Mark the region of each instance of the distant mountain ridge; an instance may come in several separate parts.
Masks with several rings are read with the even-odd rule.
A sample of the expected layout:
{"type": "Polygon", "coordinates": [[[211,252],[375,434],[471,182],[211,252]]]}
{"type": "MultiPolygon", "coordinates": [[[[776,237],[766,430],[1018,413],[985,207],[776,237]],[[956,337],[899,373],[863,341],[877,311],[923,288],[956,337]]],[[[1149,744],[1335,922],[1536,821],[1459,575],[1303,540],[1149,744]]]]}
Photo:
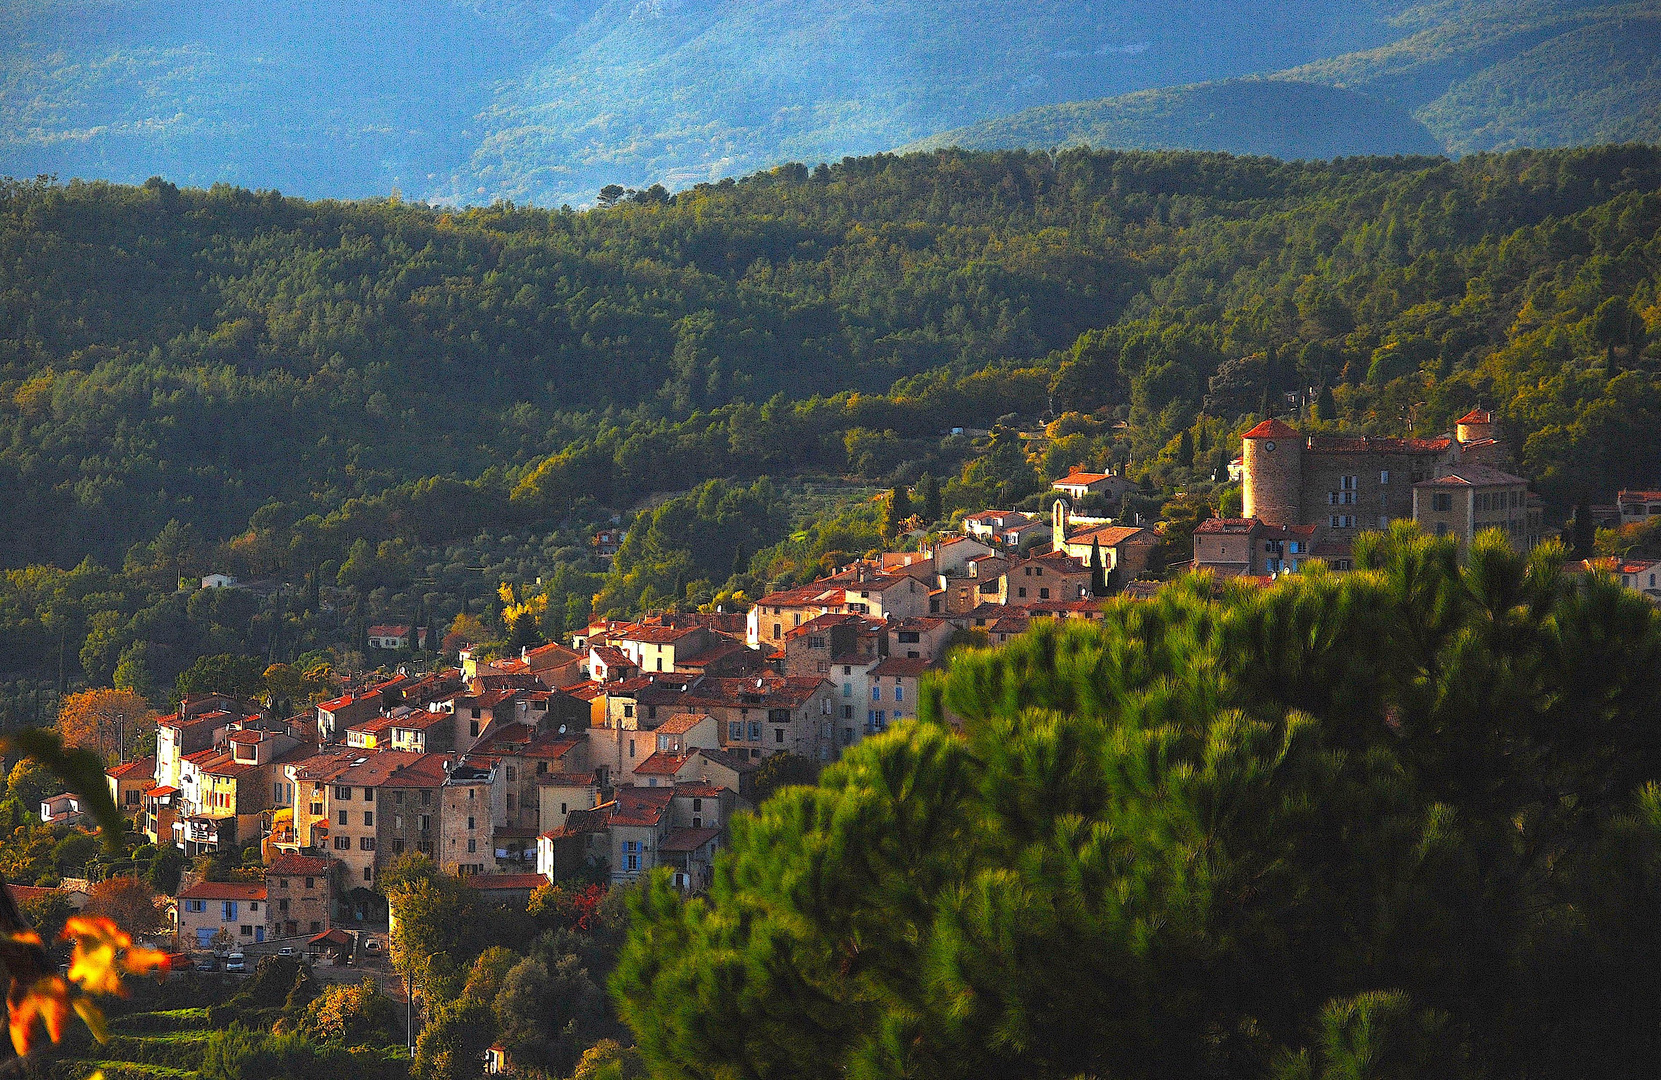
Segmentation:
{"type": "Polygon", "coordinates": [[[453,203],[589,204],[603,185],[689,187],[795,160],[810,164],[911,145],[938,145],[942,132],[983,145],[1105,143],[1290,154],[1428,152],[1661,138],[1661,0],[1616,4],[1571,0],[1354,0],[1270,0],[1247,6],[1184,0],[1060,0],[1047,6],[992,0],[528,0],[368,0],[322,8],[277,0],[0,0],[0,175],[104,178],[135,183],[155,174],[186,185],[230,184],[319,197],[403,196],[453,203]],[[1332,93],[1261,86],[1264,77],[1329,88],[1332,93]],[[1310,131],[1288,122],[1287,110],[1309,110],[1310,131]]]}
{"type": "Polygon", "coordinates": [[[1242,79],[1139,92],[1098,101],[1045,106],[937,135],[906,148],[924,150],[956,145],[965,149],[1054,148],[1083,145],[1107,149],[1202,149],[1289,159],[1322,159],[1360,155],[1437,154],[1443,149],[1431,131],[1396,104],[1353,91],[1290,80],[1242,79]]]}
{"type": "Polygon", "coordinates": [[[1084,145],[1130,149],[1193,148],[1291,157],[1499,150],[1622,142],[1661,142],[1661,2],[1591,3],[1584,0],[1455,0],[1406,10],[1390,21],[1401,35],[1389,44],[1301,65],[1259,80],[1230,80],[1036,108],[948,131],[911,144],[919,149],[954,145],[982,149],[1084,145]],[[1298,89],[1274,90],[1275,81],[1298,89]]]}

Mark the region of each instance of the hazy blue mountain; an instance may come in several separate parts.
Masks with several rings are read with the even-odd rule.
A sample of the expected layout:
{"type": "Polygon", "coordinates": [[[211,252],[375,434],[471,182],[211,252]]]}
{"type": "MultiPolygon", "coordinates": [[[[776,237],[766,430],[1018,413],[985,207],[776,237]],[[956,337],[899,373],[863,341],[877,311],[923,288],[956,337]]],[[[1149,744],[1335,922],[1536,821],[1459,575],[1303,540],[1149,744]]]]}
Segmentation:
{"type": "Polygon", "coordinates": [[[1284,73],[1287,78],[1324,83],[1394,100],[1412,111],[1454,153],[1524,146],[1569,146],[1604,142],[1661,140],[1661,2],[1595,3],[1584,0],[1454,0],[1407,11],[1393,22],[1404,34],[1389,44],[1304,65],[1284,73]]]}
{"type": "Polygon", "coordinates": [[[914,149],[956,146],[972,149],[1015,148],[1055,148],[1079,145],[1119,149],[1204,149],[1296,159],[1317,159],[1370,154],[1438,154],[1442,147],[1427,128],[1394,103],[1348,90],[1287,80],[1239,79],[1176,88],[1151,90],[1099,100],[1038,107],[922,140],[914,149]]]}
{"type": "Polygon", "coordinates": [[[1117,144],[1318,153],[1326,148],[1428,149],[1421,131],[1383,103],[1401,106],[1451,150],[1655,137],[1659,0],[1615,5],[1577,0],[1266,0],[1248,5],[1203,0],[881,0],[371,0],[325,5],[240,0],[0,0],[0,174],[79,176],[139,181],[155,173],[189,185],[222,181],[316,196],[404,195],[453,201],[590,202],[603,184],[684,186],[796,160],[810,163],[891,148],[986,122],[1065,143],[1095,132],[1117,144]],[[1280,72],[1278,77],[1366,95],[1281,91],[1232,80],[1280,72]],[[997,119],[1069,102],[1098,102],[1064,112],[997,119]],[[1313,128],[1302,133],[1284,117],[1307,107],[1313,128]],[[1172,93],[1128,100],[1123,95],[1161,88],[1172,93]]]}
{"type": "Polygon", "coordinates": [[[1005,0],[532,0],[485,2],[364,0],[348,5],[208,0],[0,0],[0,173],[142,179],[155,173],[191,185],[219,181],[317,195],[369,195],[400,188],[409,196],[587,202],[604,183],[677,185],[742,173],[788,159],[813,161],[880,149],[1031,106],[1268,71],[1387,43],[1400,33],[1384,21],[1406,5],[1401,1],[1268,0],[1252,6],[1181,0],[1066,0],[1042,6],[1005,0]]]}

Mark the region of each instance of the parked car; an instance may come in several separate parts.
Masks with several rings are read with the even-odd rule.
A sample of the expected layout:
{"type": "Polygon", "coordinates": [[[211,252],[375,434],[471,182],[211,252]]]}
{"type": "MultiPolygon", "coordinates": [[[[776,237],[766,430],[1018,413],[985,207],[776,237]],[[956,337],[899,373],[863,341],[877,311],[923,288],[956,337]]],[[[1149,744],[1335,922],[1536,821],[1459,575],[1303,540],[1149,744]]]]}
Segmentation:
{"type": "Polygon", "coordinates": [[[179,952],[168,955],[169,970],[177,971],[192,970],[196,966],[194,961],[187,953],[179,952]]]}
{"type": "Polygon", "coordinates": [[[366,953],[377,954],[381,952],[382,948],[380,940],[375,937],[367,937],[363,943],[363,949],[366,953]]]}
{"type": "Polygon", "coordinates": [[[246,967],[244,954],[240,952],[235,952],[227,955],[224,969],[228,972],[246,972],[246,967]]]}
{"type": "Polygon", "coordinates": [[[278,955],[284,957],[292,957],[296,955],[296,949],[291,946],[283,946],[278,951],[278,955]]]}
{"type": "Polygon", "coordinates": [[[218,955],[211,953],[197,954],[194,961],[197,969],[205,971],[218,971],[220,966],[218,955]]]}

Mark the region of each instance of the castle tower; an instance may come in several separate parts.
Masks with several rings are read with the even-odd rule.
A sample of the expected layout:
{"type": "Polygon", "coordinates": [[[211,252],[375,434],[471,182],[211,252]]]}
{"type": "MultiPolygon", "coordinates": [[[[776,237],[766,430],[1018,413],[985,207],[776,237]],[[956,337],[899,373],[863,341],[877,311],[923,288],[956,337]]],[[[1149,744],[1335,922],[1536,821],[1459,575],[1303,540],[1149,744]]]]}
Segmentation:
{"type": "Polygon", "coordinates": [[[1477,407],[1456,421],[1456,438],[1459,443],[1464,444],[1495,438],[1492,412],[1477,407]]]}
{"type": "Polygon", "coordinates": [[[1274,525],[1300,525],[1303,438],[1297,431],[1282,421],[1271,418],[1260,423],[1242,436],[1243,497],[1243,515],[1274,525]]]}

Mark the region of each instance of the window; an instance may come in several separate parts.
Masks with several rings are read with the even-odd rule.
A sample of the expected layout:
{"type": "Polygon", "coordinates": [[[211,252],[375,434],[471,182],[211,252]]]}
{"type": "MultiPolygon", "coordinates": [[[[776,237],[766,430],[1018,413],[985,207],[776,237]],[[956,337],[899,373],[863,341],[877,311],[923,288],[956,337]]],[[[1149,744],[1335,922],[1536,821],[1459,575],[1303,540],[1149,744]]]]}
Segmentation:
{"type": "Polygon", "coordinates": [[[881,690],[880,686],[872,686],[872,701],[881,701],[881,690]]]}
{"type": "Polygon", "coordinates": [[[287,913],[290,909],[290,901],[287,899],[281,899],[279,902],[279,911],[282,913],[287,913]]]}
{"type": "Polygon", "coordinates": [[[749,741],[760,741],[762,734],[762,724],[758,721],[748,721],[749,741]]]}
{"type": "Polygon", "coordinates": [[[431,795],[430,791],[424,790],[421,793],[421,805],[425,806],[430,805],[430,799],[431,795]]]}
{"type": "Polygon", "coordinates": [[[896,685],[894,688],[894,702],[902,702],[904,699],[904,690],[903,685],[896,685]]]}
{"type": "Polygon", "coordinates": [[[405,842],[401,839],[393,839],[391,849],[394,854],[400,854],[404,852],[405,848],[405,842]]]}
{"type": "Polygon", "coordinates": [[[742,741],[744,737],[743,732],[743,723],[738,721],[729,722],[729,740],[738,741],[742,741]]]}
{"type": "Polygon", "coordinates": [[[480,707],[472,707],[470,710],[470,715],[472,719],[480,719],[482,715],[482,711],[480,707]]]}
{"type": "Polygon", "coordinates": [[[187,911],[194,913],[201,913],[205,911],[206,902],[203,900],[187,900],[187,911]]]}
{"type": "Polygon", "coordinates": [[[547,761],[541,761],[537,763],[537,775],[545,775],[547,772],[547,761]]]}
{"type": "Polygon", "coordinates": [[[784,742],[785,728],[775,728],[775,742],[781,744],[784,742]]]}
{"type": "Polygon", "coordinates": [[[476,852],[476,839],[472,838],[469,838],[467,844],[467,849],[470,854],[476,852]]]}
{"type": "Polygon", "coordinates": [[[311,890],[315,887],[314,884],[315,880],[314,877],[307,877],[305,881],[304,889],[311,890]]]}
{"type": "Polygon", "coordinates": [[[336,799],[343,801],[351,801],[351,787],[345,787],[337,786],[336,791],[336,799]]]}
{"type": "Polygon", "coordinates": [[[1387,486],[1390,482],[1390,474],[1389,470],[1381,470],[1379,482],[1381,486],[1387,486]]]}
{"type": "Polygon", "coordinates": [[[850,682],[844,682],[842,686],[842,697],[851,697],[852,685],[850,682]]]}
{"type": "Polygon", "coordinates": [[[780,639],[782,635],[782,624],[775,623],[772,628],[772,637],[776,640],[780,639]]]}
{"type": "Polygon", "coordinates": [[[842,719],[851,719],[853,716],[853,707],[850,705],[844,705],[842,709],[842,719]]]}
{"type": "Polygon", "coordinates": [[[476,820],[474,816],[468,816],[467,821],[467,829],[471,831],[475,829],[476,824],[476,820]]]}
{"type": "Polygon", "coordinates": [[[630,739],[628,742],[628,757],[631,759],[635,758],[636,754],[636,744],[634,739],[630,739]]]}
{"type": "Polygon", "coordinates": [[[234,901],[222,901],[222,921],[230,922],[236,920],[238,916],[238,904],[234,901]]]}
{"type": "Polygon", "coordinates": [[[316,933],[321,931],[321,922],[313,920],[310,924],[310,932],[316,933]]]}
{"type": "Polygon", "coordinates": [[[475,737],[480,734],[480,723],[476,720],[472,720],[469,725],[470,729],[470,735],[475,737]]]}
{"type": "MultiPolygon", "coordinates": [[[[284,786],[280,781],[273,784],[273,802],[279,803],[284,801],[284,786]]],[[[128,802],[137,801],[130,797],[130,792],[128,802]]]]}
{"type": "Polygon", "coordinates": [[[1436,512],[1450,512],[1452,508],[1452,497],[1450,493],[1433,493],[1432,498],[1432,509],[1436,512]]]}
{"type": "Polygon", "coordinates": [[[510,765],[506,767],[506,780],[513,783],[516,779],[516,770],[515,766],[510,765]]]}
{"type": "Polygon", "coordinates": [[[334,838],[334,848],[337,850],[350,850],[350,837],[339,836],[334,838]]]}
{"type": "Polygon", "coordinates": [[[1024,599],[1027,595],[1027,589],[1024,587],[1018,587],[1018,596],[1024,599]]]}
{"type": "Polygon", "coordinates": [[[623,707],[623,713],[624,717],[632,718],[634,715],[634,706],[631,704],[625,704],[623,707]]]}
{"type": "Polygon", "coordinates": [[[515,797],[513,793],[508,793],[506,796],[506,809],[510,814],[515,808],[515,797]]]}
{"type": "Polygon", "coordinates": [[[420,828],[423,833],[430,831],[430,815],[420,815],[420,828]]]}
{"type": "Polygon", "coordinates": [[[251,936],[253,931],[251,925],[241,925],[239,929],[242,936],[251,936]]]}
{"type": "Polygon", "coordinates": [[[363,799],[367,802],[373,802],[374,796],[372,788],[365,787],[363,790],[363,799]]]}
{"type": "Polygon", "coordinates": [[[1342,490],[1351,491],[1355,490],[1357,485],[1357,477],[1352,475],[1342,476],[1340,486],[1342,490]]]}
{"type": "Polygon", "coordinates": [[[1040,599],[1050,599],[1050,590],[1047,588],[1040,588],[1040,599]]]}
{"type": "Polygon", "coordinates": [[[374,816],[372,811],[365,811],[363,814],[363,823],[365,827],[373,827],[374,823],[374,816]]]}
{"type": "Polygon", "coordinates": [[[348,811],[343,809],[338,811],[338,824],[345,827],[348,823],[348,811]]]}

